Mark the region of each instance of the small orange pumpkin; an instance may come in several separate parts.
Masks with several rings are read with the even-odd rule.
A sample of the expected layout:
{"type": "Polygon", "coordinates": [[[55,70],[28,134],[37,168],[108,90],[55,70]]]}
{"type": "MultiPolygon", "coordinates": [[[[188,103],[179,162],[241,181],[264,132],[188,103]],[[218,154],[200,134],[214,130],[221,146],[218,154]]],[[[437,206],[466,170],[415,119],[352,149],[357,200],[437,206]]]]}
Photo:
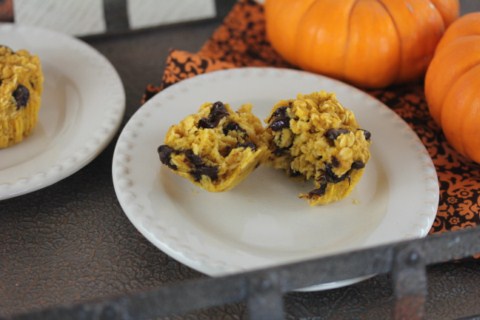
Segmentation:
{"type": "Polygon", "coordinates": [[[267,36],[273,47],[285,60],[303,69],[331,76],[364,87],[377,88],[387,86],[391,84],[408,82],[423,77],[438,42],[449,24],[459,16],[459,0],[266,0],[264,7],[265,11],[267,36]]]}
{"type": "Polygon", "coordinates": [[[480,164],[480,12],[475,12],[461,17],[450,26],[439,43],[433,59],[427,71],[425,79],[425,93],[430,112],[435,121],[440,125],[449,143],[460,153],[480,164]]]}

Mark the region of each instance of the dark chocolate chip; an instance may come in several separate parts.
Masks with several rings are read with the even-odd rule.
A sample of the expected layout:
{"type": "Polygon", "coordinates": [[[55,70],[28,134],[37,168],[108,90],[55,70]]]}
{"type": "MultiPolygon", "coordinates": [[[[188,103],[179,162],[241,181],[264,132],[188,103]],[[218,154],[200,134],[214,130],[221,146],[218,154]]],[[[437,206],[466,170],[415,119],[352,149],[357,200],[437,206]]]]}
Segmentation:
{"type": "Polygon", "coordinates": [[[228,111],[223,103],[219,101],[217,101],[212,105],[208,118],[202,118],[199,120],[198,127],[201,128],[215,128],[221,120],[223,118],[227,116],[228,116],[228,111]]]}
{"type": "Polygon", "coordinates": [[[205,175],[211,178],[212,181],[218,179],[218,167],[205,165],[201,157],[194,154],[192,150],[178,151],[166,145],[161,145],[158,149],[159,156],[162,163],[166,165],[170,168],[176,170],[178,169],[177,166],[171,163],[171,155],[176,154],[183,153],[189,162],[192,164],[193,168],[190,174],[194,177],[195,181],[199,181],[202,175],[205,175]]]}
{"type": "Polygon", "coordinates": [[[272,114],[271,118],[287,118],[287,106],[284,106],[277,108],[272,114]]]}
{"type": "Polygon", "coordinates": [[[289,123],[290,119],[288,118],[280,118],[282,119],[278,119],[272,122],[269,126],[273,131],[279,131],[285,128],[289,128],[289,123]]]}
{"type": "Polygon", "coordinates": [[[17,109],[23,108],[27,105],[29,98],[29,91],[26,87],[21,84],[19,84],[12,94],[12,95],[16,102],[17,109]]]}
{"type": "Polygon", "coordinates": [[[338,128],[338,129],[333,128],[326,131],[325,136],[326,137],[332,141],[336,140],[340,135],[349,133],[350,131],[350,130],[342,128],[338,128]]]}
{"type": "Polygon", "coordinates": [[[289,126],[290,119],[287,114],[287,108],[289,108],[285,106],[283,107],[277,108],[273,113],[269,121],[272,120],[271,124],[268,126],[274,131],[279,131],[283,129],[284,128],[288,128],[289,126]]]}
{"type": "Polygon", "coordinates": [[[218,167],[205,165],[201,157],[197,155],[191,150],[185,150],[184,153],[189,162],[192,164],[193,168],[190,173],[194,178],[195,181],[200,181],[202,175],[205,175],[211,178],[212,181],[218,179],[218,167]]]}
{"type": "Polygon", "coordinates": [[[213,118],[217,118],[219,117],[221,118],[228,115],[228,112],[225,106],[222,102],[218,101],[214,103],[211,108],[210,114],[209,116],[213,118]]]}
{"type": "Polygon", "coordinates": [[[362,131],[363,131],[364,136],[367,141],[371,139],[371,132],[367,131],[369,130],[362,129],[358,129],[362,131]]]}
{"type": "Polygon", "coordinates": [[[338,183],[346,179],[350,174],[350,172],[348,171],[344,174],[342,176],[338,176],[333,172],[332,167],[333,167],[332,164],[328,164],[328,162],[325,166],[325,177],[328,183],[329,182],[334,183],[338,183]]]}
{"type": "Polygon", "coordinates": [[[212,123],[208,118],[202,118],[199,120],[198,127],[201,128],[206,128],[204,129],[212,128],[216,127],[216,125],[213,121],[212,123]]]}
{"type": "Polygon", "coordinates": [[[361,169],[365,167],[365,163],[361,162],[363,161],[358,160],[356,161],[354,161],[351,166],[351,169],[361,169]]]}
{"type": "Polygon", "coordinates": [[[230,122],[224,127],[223,132],[226,136],[231,131],[236,131],[244,133],[246,132],[238,123],[234,122],[230,122]]]}
{"type": "Polygon", "coordinates": [[[220,153],[222,157],[226,158],[230,153],[232,149],[231,147],[226,147],[222,150],[219,150],[219,154],[220,153]]]}
{"type": "Polygon", "coordinates": [[[300,172],[295,170],[291,170],[289,173],[289,176],[292,177],[298,177],[303,176],[301,172],[300,174],[300,172]]]}
{"type": "Polygon", "coordinates": [[[332,156],[331,161],[332,166],[336,168],[340,166],[340,163],[338,159],[334,156],[332,156]]]}
{"type": "Polygon", "coordinates": [[[192,150],[186,150],[184,153],[186,157],[190,162],[193,166],[197,167],[199,166],[203,166],[203,161],[201,157],[195,154],[194,154],[192,150]]]}
{"type": "Polygon", "coordinates": [[[238,145],[238,147],[249,148],[253,150],[254,152],[257,148],[257,147],[253,142],[249,141],[238,145]]]}
{"type": "Polygon", "coordinates": [[[203,166],[195,167],[193,171],[192,170],[190,174],[194,177],[195,181],[200,181],[202,175],[208,176],[213,181],[217,180],[218,178],[218,167],[214,166],[210,166],[204,165],[203,166]]]}
{"type": "Polygon", "coordinates": [[[178,170],[177,166],[171,163],[171,157],[172,153],[175,153],[175,150],[172,148],[166,145],[162,145],[158,147],[158,151],[157,149],[160,159],[160,161],[165,165],[174,170],[178,170]]]}
{"type": "Polygon", "coordinates": [[[276,148],[273,152],[275,156],[281,156],[287,153],[289,149],[290,148],[276,148]]]}
{"type": "Polygon", "coordinates": [[[311,197],[319,196],[323,196],[325,194],[327,186],[327,180],[322,176],[319,180],[320,187],[313,190],[309,192],[308,196],[311,197]]]}

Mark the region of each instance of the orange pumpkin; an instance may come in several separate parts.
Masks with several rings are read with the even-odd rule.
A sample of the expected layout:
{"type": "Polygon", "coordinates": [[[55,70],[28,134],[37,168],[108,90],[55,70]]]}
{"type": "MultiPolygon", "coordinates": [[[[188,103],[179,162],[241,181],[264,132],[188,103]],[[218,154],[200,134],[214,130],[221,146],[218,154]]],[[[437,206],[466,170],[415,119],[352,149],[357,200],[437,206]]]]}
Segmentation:
{"type": "Polygon", "coordinates": [[[269,40],[278,53],[287,61],[303,69],[331,76],[364,87],[377,88],[387,86],[391,84],[408,82],[423,77],[438,42],[449,24],[459,16],[459,0],[266,0],[265,5],[266,29],[269,40]]]}
{"type": "Polygon", "coordinates": [[[450,26],[439,43],[433,59],[427,71],[425,79],[425,93],[430,112],[435,121],[440,125],[449,143],[460,153],[480,164],[480,12],[464,15],[450,26]]]}

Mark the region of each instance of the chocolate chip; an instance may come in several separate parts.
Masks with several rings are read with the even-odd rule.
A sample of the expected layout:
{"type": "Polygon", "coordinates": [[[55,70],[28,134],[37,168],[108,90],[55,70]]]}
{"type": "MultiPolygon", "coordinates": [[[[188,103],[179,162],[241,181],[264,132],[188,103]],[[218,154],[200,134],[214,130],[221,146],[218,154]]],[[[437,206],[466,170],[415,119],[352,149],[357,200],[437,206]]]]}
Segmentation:
{"type": "Polygon", "coordinates": [[[371,134],[368,130],[362,129],[358,129],[362,131],[363,131],[364,136],[367,141],[371,139],[371,134]]]}
{"type": "Polygon", "coordinates": [[[332,156],[331,161],[332,166],[336,168],[340,166],[340,163],[338,159],[334,156],[332,156]]]}
{"type": "Polygon", "coordinates": [[[276,120],[269,125],[269,129],[270,128],[274,131],[279,131],[283,129],[284,128],[289,128],[289,123],[290,119],[288,118],[284,118],[286,119],[280,119],[276,120]]]}
{"type": "Polygon", "coordinates": [[[238,145],[238,147],[249,148],[253,150],[254,152],[257,148],[257,147],[253,142],[249,141],[238,145]]]}
{"type": "Polygon", "coordinates": [[[174,170],[178,170],[177,166],[171,163],[171,157],[172,153],[175,153],[175,150],[172,148],[166,145],[162,145],[158,147],[158,152],[160,160],[163,164],[174,170]]]}
{"type": "Polygon", "coordinates": [[[290,119],[287,114],[287,108],[289,107],[284,106],[276,109],[272,114],[269,121],[273,120],[269,126],[273,131],[279,131],[283,129],[284,128],[289,128],[289,125],[290,119]]]}
{"type": "Polygon", "coordinates": [[[271,117],[274,118],[286,118],[288,117],[287,112],[287,106],[283,106],[278,108],[273,112],[273,113],[271,117]]]}
{"type": "Polygon", "coordinates": [[[365,163],[361,162],[363,161],[358,160],[356,161],[354,161],[351,166],[351,169],[361,169],[365,167],[365,163]]]}
{"type": "Polygon", "coordinates": [[[218,167],[205,165],[202,158],[194,153],[192,150],[185,150],[184,153],[189,162],[192,164],[193,168],[190,173],[194,178],[195,181],[200,181],[203,174],[211,178],[212,181],[218,179],[218,167]]]}
{"type": "Polygon", "coordinates": [[[212,105],[208,118],[202,118],[199,120],[198,127],[201,128],[215,128],[221,120],[223,118],[227,116],[228,116],[228,111],[223,103],[219,101],[217,101],[212,105]]]}
{"type": "Polygon", "coordinates": [[[158,149],[159,156],[162,163],[166,165],[173,170],[178,170],[177,166],[171,163],[171,155],[183,153],[187,159],[191,164],[193,168],[190,173],[194,177],[195,181],[199,181],[202,175],[205,175],[211,178],[212,181],[218,179],[218,167],[205,165],[201,157],[195,154],[194,154],[192,150],[178,151],[166,145],[161,145],[158,149]]]}
{"type": "Polygon", "coordinates": [[[230,122],[224,127],[223,132],[226,136],[231,131],[236,131],[244,133],[246,133],[245,129],[242,128],[238,123],[234,122],[230,122]]]}
{"type": "Polygon", "coordinates": [[[186,150],[184,153],[186,157],[190,162],[193,166],[197,167],[199,166],[203,166],[203,161],[201,157],[195,154],[194,154],[192,150],[186,150]]]}
{"type": "Polygon", "coordinates": [[[216,127],[215,123],[213,123],[207,118],[202,118],[199,120],[198,127],[201,128],[212,128],[216,127]]]}
{"type": "Polygon", "coordinates": [[[19,84],[17,88],[13,91],[12,95],[16,102],[17,109],[23,108],[27,105],[29,98],[29,91],[26,87],[21,84],[19,84]]]}
{"type": "Polygon", "coordinates": [[[318,181],[320,185],[320,187],[313,190],[308,193],[308,196],[311,197],[318,196],[322,196],[325,194],[327,186],[327,180],[322,175],[318,181]]]}
{"type": "Polygon", "coordinates": [[[334,173],[332,169],[333,165],[327,163],[325,166],[325,177],[328,183],[329,182],[334,183],[338,183],[346,179],[350,175],[350,171],[348,171],[344,174],[342,176],[338,176],[334,173]]]}
{"type": "Polygon", "coordinates": [[[292,169],[291,171],[290,169],[289,176],[292,177],[298,177],[303,176],[301,172],[297,171],[292,169]]]}
{"type": "Polygon", "coordinates": [[[225,106],[222,102],[218,101],[213,104],[211,109],[210,116],[215,118],[227,116],[228,114],[228,112],[225,106]]]}
{"type": "Polygon", "coordinates": [[[218,167],[212,166],[202,165],[204,166],[195,167],[193,171],[189,173],[194,177],[195,181],[199,181],[201,180],[201,176],[204,175],[210,177],[211,180],[214,181],[218,179],[218,167]]]}
{"type": "Polygon", "coordinates": [[[287,153],[289,149],[290,148],[276,148],[273,152],[275,156],[281,156],[287,153]]]}
{"type": "Polygon", "coordinates": [[[350,131],[350,130],[342,128],[337,128],[339,129],[333,128],[328,130],[327,130],[325,134],[325,137],[332,141],[336,140],[340,135],[349,133],[350,131]]]}
{"type": "Polygon", "coordinates": [[[219,149],[219,153],[220,153],[222,157],[226,158],[230,153],[232,150],[232,148],[228,146],[224,148],[220,150],[219,149]]]}

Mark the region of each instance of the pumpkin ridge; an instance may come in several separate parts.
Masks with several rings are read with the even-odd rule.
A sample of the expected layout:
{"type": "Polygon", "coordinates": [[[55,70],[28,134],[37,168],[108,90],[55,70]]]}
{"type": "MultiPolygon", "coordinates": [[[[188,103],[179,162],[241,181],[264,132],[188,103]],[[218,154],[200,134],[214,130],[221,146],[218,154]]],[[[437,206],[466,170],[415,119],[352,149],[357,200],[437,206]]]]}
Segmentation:
{"type": "Polygon", "coordinates": [[[450,85],[447,89],[444,95],[444,99],[443,99],[439,109],[438,114],[439,124],[442,124],[443,120],[442,119],[443,110],[445,107],[445,102],[452,89],[461,78],[472,69],[480,66],[480,61],[467,68],[465,68],[465,72],[460,72],[455,78],[451,80],[450,85]]]}
{"type": "MultiPolygon", "coordinates": [[[[468,158],[472,159],[478,162],[480,160],[473,150],[477,149],[479,148],[470,148],[469,143],[468,143],[472,138],[468,136],[468,130],[461,130],[461,144],[465,154],[468,158]]],[[[470,103],[469,108],[467,108],[463,111],[462,116],[466,116],[470,119],[477,119],[479,112],[479,108],[473,108],[474,103],[470,103]]],[[[480,61],[468,71],[463,74],[463,76],[467,77],[471,74],[477,75],[480,74],[480,61]]],[[[475,101],[474,97],[471,101],[475,101]]],[[[479,98],[475,100],[480,100],[479,98]]],[[[468,124],[466,126],[468,129],[468,124]]],[[[480,102],[477,102],[478,105],[480,102]]]]}
{"type": "MultiPolygon", "coordinates": [[[[463,135],[462,137],[462,141],[466,141],[463,143],[467,156],[471,159],[472,159],[477,162],[480,162],[480,156],[478,151],[480,146],[478,142],[476,148],[471,148],[468,143],[469,140],[464,140],[466,139],[463,135]]],[[[479,108],[475,108],[474,111],[469,113],[470,118],[476,118],[480,115],[479,108]]],[[[464,136],[467,132],[468,131],[464,131],[464,136]]],[[[469,138],[467,135],[467,139],[469,138]]]]}
{"type": "MultiPolygon", "coordinates": [[[[460,130],[459,126],[463,127],[463,122],[459,119],[464,119],[466,115],[469,120],[471,117],[470,113],[470,108],[465,105],[465,103],[459,103],[457,99],[454,99],[456,103],[451,103],[452,99],[458,96],[458,87],[463,87],[460,85],[473,75],[480,72],[480,61],[470,69],[462,74],[452,83],[442,104],[442,109],[446,106],[450,106],[454,105],[459,106],[454,110],[455,116],[450,118],[448,113],[442,113],[441,118],[441,125],[448,142],[460,153],[468,158],[478,162],[480,159],[476,159],[472,157],[469,151],[466,147],[464,134],[466,134],[466,130],[460,130]],[[460,121],[455,124],[454,120],[460,121]]],[[[467,93],[470,96],[475,95],[471,91],[467,93]]],[[[446,110],[452,112],[451,107],[446,110]]],[[[462,98],[464,98],[466,94],[462,94],[462,98]]]]}
{"type": "Polygon", "coordinates": [[[459,39],[472,35],[480,35],[480,27],[473,27],[473,29],[470,29],[470,24],[476,24],[478,17],[478,13],[474,12],[465,15],[460,19],[451,24],[445,32],[441,40],[437,45],[436,52],[443,49],[445,47],[449,47],[450,43],[454,42],[459,39]]]}
{"type": "Polygon", "coordinates": [[[397,36],[399,40],[399,62],[397,66],[396,67],[395,75],[394,79],[398,79],[398,78],[400,74],[400,69],[403,59],[403,50],[402,52],[403,41],[399,30],[396,22],[393,16],[389,10],[387,4],[386,6],[383,0],[377,0],[378,3],[383,7],[390,18],[395,29],[397,36]]]}
{"type": "Polygon", "coordinates": [[[440,15],[442,18],[442,20],[444,27],[443,26],[444,32],[446,30],[447,26],[447,22],[446,22],[441,10],[438,8],[434,1],[429,0],[429,1],[431,4],[440,15]]]}
{"type": "MultiPolygon", "coordinates": [[[[312,1],[310,5],[304,11],[300,13],[299,14],[300,17],[303,17],[308,14],[309,11],[311,11],[315,4],[315,1],[312,1]]],[[[298,50],[294,50],[295,53],[293,57],[295,64],[299,64],[301,63],[299,58],[298,55],[299,51],[298,50]]],[[[303,38],[299,36],[299,32],[301,31],[299,27],[300,24],[296,24],[295,37],[296,39],[300,39],[303,38]]],[[[310,44],[313,45],[313,43],[310,44]]]]}
{"type": "MultiPolygon", "coordinates": [[[[455,77],[449,78],[449,85],[444,92],[434,92],[430,93],[430,90],[427,90],[426,95],[427,101],[429,101],[429,95],[433,94],[437,95],[440,94],[442,98],[439,106],[429,106],[429,108],[435,108],[435,110],[431,111],[431,115],[438,124],[441,124],[442,120],[442,114],[445,107],[445,101],[450,92],[460,78],[467,72],[472,69],[477,68],[480,64],[480,58],[477,61],[470,64],[466,65],[461,69],[460,68],[458,72],[455,77]]],[[[449,50],[456,49],[451,46],[455,43],[459,43],[464,42],[466,37],[467,38],[471,36],[466,36],[456,39],[454,39],[450,42],[449,47],[442,48],[442,50],[436,53],[435,62],[432,58],[432,64],[447,59],[443,56],[447,56],[448,48],[454,48],[449,50]]],[[[435,83],[434,87],[438,87],[438,82],[433,79],[430,81],[431,73],[427,69],[426,78],[426,82],[430,82],[435,83]]],[[[479,37],[480,35],[475,35],[479,37]]]]}
{"type": "MultiPolygon", "coordinates": [[[[350,40],[352,24],[351,22],[352,18],[352,15],[355,8],[358,4],[360,0],[355,0],[354,4],[351,7],[349,12],[348,21],[348,28],[346,40],[344,46],[344,52],[349,52],[350,44],[350,40]]],[[[347,63],[347,59],[343,59],[343,64],[342,68],[341,75],[342,80],[347,79],[347,73],[346,69],[347,63]]]]}
{"type": "Polygon", "coordinates": [[[445,6],[439,6],[442,2],[443,1],[433,0],[429,0],[430,2],[435,8],[441,16],[444,24],[444,30],[446,30],[451,23],[458,17],[459,13],[459,5],[458,1],[449,3],[449,5],[445,6]]]}
{"type": "Polygon", "coordinates": [[[348,31],[348,12],[357,0],[343,0],[343,5],[337,5],[337,0],[315,0],[314,6],[310,7],[309,11],[303,14],[299,26],[299,35],[295,41],[296,55],[299,67],[303,69],[322,74],[330,77],[339,78],[341,77],[342,68],[344,56],[344,44],[348,31]],[[329,27],[334,24],[338,25],[335,33],[332,33],[329,27]]]}

